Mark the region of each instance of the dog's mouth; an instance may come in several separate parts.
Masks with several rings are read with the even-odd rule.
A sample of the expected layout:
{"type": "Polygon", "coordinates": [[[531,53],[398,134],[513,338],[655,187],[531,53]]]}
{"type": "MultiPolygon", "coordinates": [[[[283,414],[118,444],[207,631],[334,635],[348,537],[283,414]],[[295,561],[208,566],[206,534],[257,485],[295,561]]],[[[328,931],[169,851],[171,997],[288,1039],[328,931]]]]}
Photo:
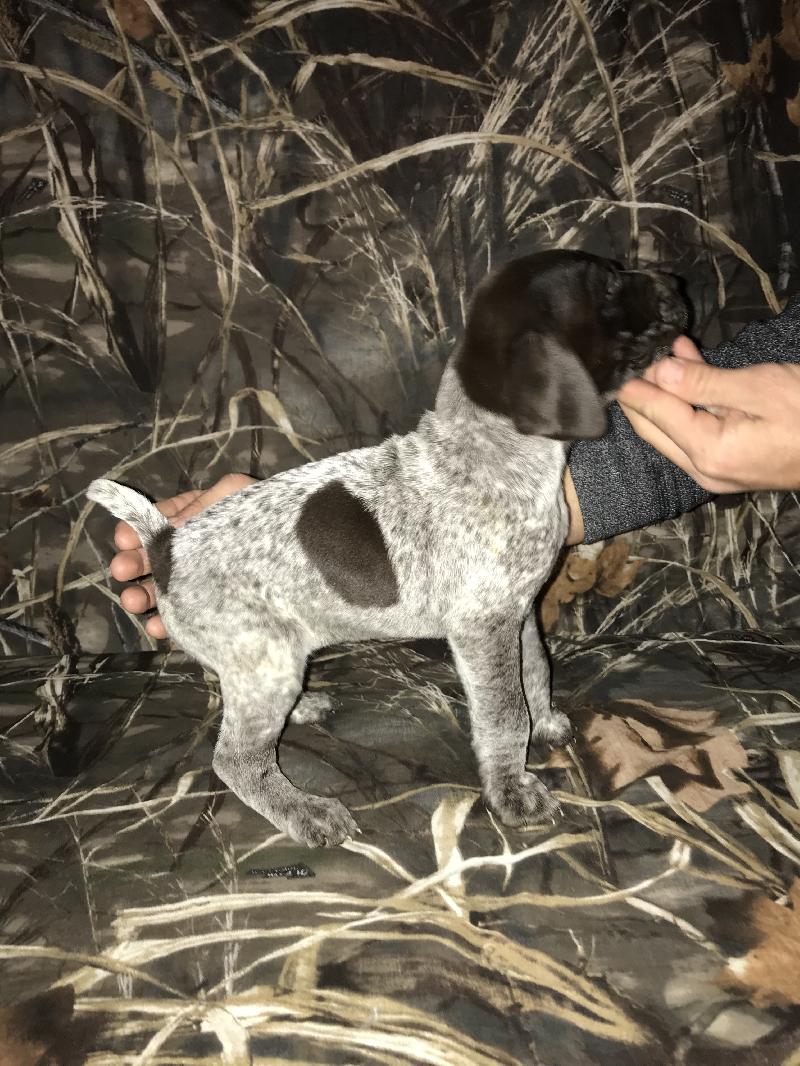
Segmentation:
{"type": "Polygon", "coordinates": [[[633,339],[633,349],[629,366],[634,372],[641,372],[653,363],[659,361],[670,354],[674,340],[686,330],[688,316],[684,313],[683,319],[679,323],[674,320],[659,320],[633,339]]]}
{"type": "Polygon", "coordinates": [[[688,309],[674,281],[657,275],[641,275],[630,279],[628,328],[618,329],[615,336],[615,358],[616,370],[612,387],[602,395],[607,402],[616,398],[616,393],[627,381],[640,377],[647,368],[670,354],[675,339],[686,331],[688,324],[688,309]]]}
{"type": "Polygon", "coordinates": [[[621,363],[626,369],[626,379],[639,374],[652,364],[668,355],[676,338],[684,332],[688,325],[688,309],[679,291],[677,282],[667,277],[656,275],[642,275],[633,289],[630,299],[638,301],[638,314],[646,316],[643,328],[619,331],[618,338],[620,346],[621,363]]]}

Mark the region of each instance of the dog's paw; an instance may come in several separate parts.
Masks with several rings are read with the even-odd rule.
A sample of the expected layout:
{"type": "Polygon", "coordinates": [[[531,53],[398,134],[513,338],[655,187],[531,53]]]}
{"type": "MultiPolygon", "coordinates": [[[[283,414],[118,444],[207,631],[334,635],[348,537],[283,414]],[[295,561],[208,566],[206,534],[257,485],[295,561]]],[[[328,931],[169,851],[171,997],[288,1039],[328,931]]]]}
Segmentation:
{"type": "Polygon", "coordinates": [[[319,723],[325,720],[328,715],[333,709],[334,703],[330,696],[321,692],[304,692],[291,712],[289,718],[290,722],[297,724],[319,723]]]}
{"type": "Polygon", "coordinates": [[[348,838],[356,835],[359,831],[356,823],[345,806],[338,799],[301,794],[291,809],[286,812],[285,821],[278,827],[298,843],[311,847],[332,847],[340,844],[348,838]]]}
{"type": "Polygon", "coordinates": [[[484,798],[487,806],[505,826],[517,827],[551,821],[561,812],[561,806],[535,774],[526,772],[519,775],[507,777],[492,783],[484,789],[484,798]]]}
{"type": "Polygon", "coordinates": [[[264,773],[263,767],[246,765],[245,771],[215,754],[212,766],[219,779],[243,802],[296,842],[311,847],[336,846],[359,832],[357,825],[347,809],[339,800],[308,794],[295,787],[275,768],[272,773],[264,773]]]}
{"type": "Polygon", "coordinates": [[[532,725],[531,741],[534,745],[546,743],[554,747],[561,747],[571,742],[574,738],[574,732],[572,724],[569,718],[561,712],[551,708],[547,714],[539,716],[532,725]]]}

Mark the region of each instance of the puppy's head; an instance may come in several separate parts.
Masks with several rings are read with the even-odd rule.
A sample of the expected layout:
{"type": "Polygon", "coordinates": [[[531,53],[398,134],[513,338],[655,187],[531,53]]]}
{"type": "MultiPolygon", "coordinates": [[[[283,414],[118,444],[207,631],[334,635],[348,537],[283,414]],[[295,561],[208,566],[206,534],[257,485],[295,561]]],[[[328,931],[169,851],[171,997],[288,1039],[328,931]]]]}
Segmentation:
{"type": "Polygon", "coordinates": [[[673,341],[687,326],[687,313],[675,280],[655,273],[623,270],[610,261],[581,252],[553,250],[514,260],[486,280],[478,289],[470,309],[464,342],[455,365],[467,394],[476,404],[511,418],[519,432],[565,440],[599,437],[606,431],[606,403],[622,383],[668,352],[673,341]]]}

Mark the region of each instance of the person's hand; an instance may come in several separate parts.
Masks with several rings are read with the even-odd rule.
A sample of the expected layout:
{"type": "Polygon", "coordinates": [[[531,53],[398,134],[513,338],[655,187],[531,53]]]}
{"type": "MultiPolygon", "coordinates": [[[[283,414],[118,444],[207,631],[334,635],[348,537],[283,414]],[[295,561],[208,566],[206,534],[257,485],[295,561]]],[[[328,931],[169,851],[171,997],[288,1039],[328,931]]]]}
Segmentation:
{"type": "MultiPolygon", "coordinates": [[[[169,520],[174,527],[179,527],[192,517],[219,500],[254,483],[255,479],[243,474],[227,474],[206,491],[193,490],[159,502],[155,505],[169,520]]],[[[150,573],[149,562],[138,535],[129,524],[120,521],[115,528],[115,543],[119,551],[111,558],[110,569],[112,576],[119,581],[132,581],[150,573]]],[[[156,606],[153,582],[148,580],[122,591],[120,601],[125,610],[134,614],[140,614],[156,606]]],[[[163,639],[168,635],[160,617],[157,613],[149,618],[145,628],[152,637],[163,639]]]]}
{"type": "Polygon", "coordinates": [[[788,364],[763,364],[734,369],[715,368],[706,363],[692,341],[680,336],[673,345],[673,357],[665,358],[648,368],[644,378],[627,382],[620,390],[617,398],[636,432],[709,492],[722,494],[764,489],[800,489],[800,366],[788,364]],[[693,405],[704,407],[708,410],[695,410],[693,405]]]}

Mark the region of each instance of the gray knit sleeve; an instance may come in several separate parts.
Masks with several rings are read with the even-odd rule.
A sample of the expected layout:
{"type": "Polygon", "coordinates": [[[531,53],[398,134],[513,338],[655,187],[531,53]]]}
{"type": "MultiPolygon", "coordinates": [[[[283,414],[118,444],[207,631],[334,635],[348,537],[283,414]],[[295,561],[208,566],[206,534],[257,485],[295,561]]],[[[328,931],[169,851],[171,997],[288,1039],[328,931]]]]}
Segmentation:
{"type": "MultiPolygon", "coordinates": [[[[686,474],[637,435],[616,402],[609,407],[609,429],[605,436],[596,440],[575,442],[570,452],[569,466],[584,519],[585,534],[584,543],[590,543],[676,517],[714,498],[686,474]]],[[[751,323],[733,340],[703,352],[707,361],[718,367],[735,368],[767,362],[800,362],[800,296],[795,296],[781,314],[769,321],[751,323]]]]}

